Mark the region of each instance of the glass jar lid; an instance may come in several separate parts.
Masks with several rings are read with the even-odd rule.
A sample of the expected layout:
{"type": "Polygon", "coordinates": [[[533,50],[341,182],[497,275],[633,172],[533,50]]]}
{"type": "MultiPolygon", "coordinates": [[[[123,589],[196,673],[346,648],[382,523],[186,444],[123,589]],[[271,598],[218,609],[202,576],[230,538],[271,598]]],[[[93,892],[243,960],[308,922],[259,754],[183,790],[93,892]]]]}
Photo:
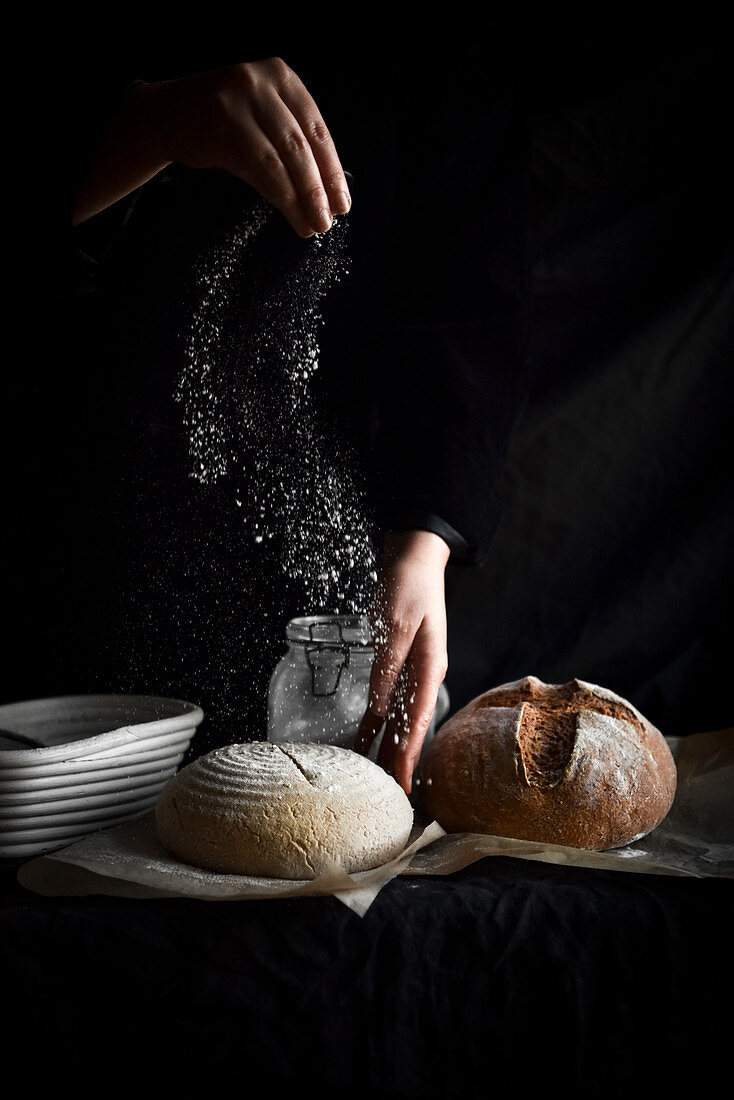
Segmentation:
{"type": "Polygon", "coordinates": [[[293,618],[286,625],[286,641],[327,647],[332,646],[340,648],[351,646],[372,649],[374,642],[369,620],[366,615],[313,615],[293,618]]]}

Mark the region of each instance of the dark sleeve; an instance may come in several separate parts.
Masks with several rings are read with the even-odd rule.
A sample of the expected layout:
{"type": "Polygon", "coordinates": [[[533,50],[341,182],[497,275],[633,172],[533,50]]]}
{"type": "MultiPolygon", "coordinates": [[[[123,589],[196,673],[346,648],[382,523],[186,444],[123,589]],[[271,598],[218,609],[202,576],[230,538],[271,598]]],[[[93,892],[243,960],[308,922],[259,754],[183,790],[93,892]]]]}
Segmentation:
{"type": "Polygon", "coordinates": [[[393,529],[424,528],[443,536],[451,548],[453,563],[479,564],[485,559],[501,516],[500,486],[508,446],[526,394],[526,340],[528,307],[526,184],[524,177],[522,106],[514,78],[484,46],[419,74],[402,74],[406,92],[396,100],[393,145],[385,164],[391,165],[391,216],[379,314],[384,322],[373,343],[371,384],[375,411],[371,444],[373,497],[380,526],[393,529]]]}

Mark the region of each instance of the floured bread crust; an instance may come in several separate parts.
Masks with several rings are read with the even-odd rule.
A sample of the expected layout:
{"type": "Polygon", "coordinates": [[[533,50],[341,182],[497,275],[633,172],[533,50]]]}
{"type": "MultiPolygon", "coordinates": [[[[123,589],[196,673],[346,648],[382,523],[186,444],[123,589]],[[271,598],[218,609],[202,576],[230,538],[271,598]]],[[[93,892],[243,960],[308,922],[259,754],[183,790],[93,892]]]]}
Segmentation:
{"type": "Polygon", "coordinates": [[[370,760],[350,750],[326,744],[254,742],[226,746],[200,757],[179,771],[163,788],[155,809],[158,834],[162,844],[179,859],[194,866],[218,872],[302,880],[314,878],[335,864],[349,873],[372,869],[403,851],[413,825],[413,811],[409,799],[396,781],[370,760]]]}
{"type": "Polygon", "coordinates": [[[677,780],[674,760],[663,735],[628,702],[607,689],[577,679],[561,685],[546,684],[533,676],[492,689],[474,699],[445,723],[423,753],[420,781],[422,811],[450,832],[476,832],[598,851],[621,846],[647,834],[663,820],[672,805],[677,780]]]}

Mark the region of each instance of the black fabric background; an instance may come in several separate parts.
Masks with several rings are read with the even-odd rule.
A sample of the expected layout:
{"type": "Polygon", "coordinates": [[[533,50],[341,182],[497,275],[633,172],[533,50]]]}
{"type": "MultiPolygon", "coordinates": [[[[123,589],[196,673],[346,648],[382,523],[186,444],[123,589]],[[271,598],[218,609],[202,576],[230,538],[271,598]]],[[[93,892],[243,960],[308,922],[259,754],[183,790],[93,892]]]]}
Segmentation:
{"type": "MultiPolygon", "coordinates": [[[[330,297],[322,344],[322,396],[338,427],[372,449],[388,475],[377,482],[376,504],[393,523],[435,513],[464,535],[481,565],[448,569],[450,691],[456,707],[491,684],[531,673],[553,681],[578,676],[617,689],[671,735],[729,724],[731,490],[725,460],[730,430],[732,263],[729,171],[725,139],[730,98],[720,38],[704,20],[630,27],[609,21],[527,20],[501,10],[482,36],[352,41],[340,51],[311,32],[282,49],[319,101],[355,184],[351,220],[352,274],[330,297]]],[[[130,80],[167,77],[242,57],[235,38],[205,31],[193,45],[120,34],[108,48],[69,47],[68,59],[52,70],[68,123],[50,132],[60,181],[37,211],[36,225],[51,227],[20,306],[29,340],[7,371],[6,496],[13,537],[5,541],[7,617],[14,642],[2,679],[4,700],[87,689],[162,690],[204,703],[214,742],[262,733],[267,672],[278,657],[288,614],[309,611],[277,577],[277,564],[235,539],[217,494],[197,494],[182,472],[180,414],[172,399],[196,255],[250,198],[248,188],[218,174],[174,170],[74,233],[75,270],[62,267],[58,210],[99,120],[130,80]]],[[[249,36],[246,57],[270,55],[276,37],[268,26],[249,36]]]]}
{"type": "MultiPolygon", "coordinates": [[[[505,407],[491,401],[492,473],[480,502],[470,464],[450,469],[451,501],[488,541],[482,565],[448,569],[450,689],[454,707],[487,687],[529,672],[552,681],[578,676],[622,692],[669,735],[730,725],[731,487],[725,460],[731,447],[732,257],[727,143],[731,113],[723,30],[704,15],[650,25],[591,12],[585,24],[515,8],[490,19],[489,38],[367,34],[345,55],[312,31],[285,50],[281,30],[241,49],[247,26],[228,23],[226,44],[205,30],[181,47],[129,28],[100,29],[93,46],[62,35],[18,98],[33,118],[12,184],[7,230],[19,229],[24,248],[11,293],[4,384],[4,701],[81,690],[160,690],[200,701],[208,715],[197,749],[263,730],[263,694],[295,593],[273,586],[269,565],[226,534],[219,501],[176,482],[182,456],[170,394],[192,256],[244,195],[230,180],[174,171],[76,236],[91,261],[69,273],[62,263],[62,221],[81,147],[121,85],[249,57],[282,53],[314,90],[354,179],[354,280],[334,297],[324,341],[325,395],[367,440],[376,425],[362,396],[367,368],[394,371],[396,347],[446,352],[457,367],[482,360],[483,289],[501,284],[512,337],[503,344],[526,374],[509,373],[505,407]],[[470,246],[500,229],[492,211],[477,205],[497,148],[519,152],[524,188],[498,192],[521,200],[522,218],[504,220],[502,262],[487,270],[488,251],[470,246]],[[447,110],[437,136],[444,176],[431,178],[432,147],[418,119],[411,159],[397,166],[392,88],[400,75],[412,101],[447,110]],[[462,96],[462,58],[481,56],[492,53],[490,91],[506,126],[488,129],[476,98],[462,96]],[[438,300],[455,338],[447,344],[424,339],[438,300]],[[399,343],[385,303],[397,287],[408,326],[399,343]],[[373,90],[387,99],[371,128],[364,122],[373,90]],[[100,92],[83,120],[71,103],[87,103],[88,81],[100,92]],[[406,281],[404,266],[435,281],[406,281]],[[482,154],[467,171],[475,134],[482,154]],[[39,143],[37,121],[55,116],[39,143]]],[[[96,898],[45,900],[23,892],[3,868],[2,943],[6,1042],[11,1055],[30,1054],[36,1083],[113,1077],[121,1087],[227,1079],[245,1087],[259,1070],[276,1089],[326,1074],[328,1087],[406,1097],[558,1086],[568,1095],[613,1096],[709,1087],[725,1067],[733,905],[730,883],[582,871],[488,859],[448,879],[391,882],[362,922],[334,900],[223,905],[96,898]]],[[[444,401],[420,407],[429,458],[446,427],[444,401]]]]}

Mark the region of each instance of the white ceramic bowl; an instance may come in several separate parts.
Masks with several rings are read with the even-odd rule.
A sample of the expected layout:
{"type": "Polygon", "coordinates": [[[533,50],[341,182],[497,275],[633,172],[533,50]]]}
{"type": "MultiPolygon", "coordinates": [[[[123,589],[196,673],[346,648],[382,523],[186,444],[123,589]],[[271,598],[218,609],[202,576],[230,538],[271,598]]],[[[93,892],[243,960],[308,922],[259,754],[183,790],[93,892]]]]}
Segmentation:
{"type": "Polygon", "coordinates": [[[38,748],[4,748],[0,750],[0,858],[24,858],[63,847],[93,831],[138,817],[154,805],[164,783],[176,772],[204,715],[196,704],[159,697],[111,695],[80,695],[23,702],[0,706],[0,729],[39,740],[38,748]]]}

